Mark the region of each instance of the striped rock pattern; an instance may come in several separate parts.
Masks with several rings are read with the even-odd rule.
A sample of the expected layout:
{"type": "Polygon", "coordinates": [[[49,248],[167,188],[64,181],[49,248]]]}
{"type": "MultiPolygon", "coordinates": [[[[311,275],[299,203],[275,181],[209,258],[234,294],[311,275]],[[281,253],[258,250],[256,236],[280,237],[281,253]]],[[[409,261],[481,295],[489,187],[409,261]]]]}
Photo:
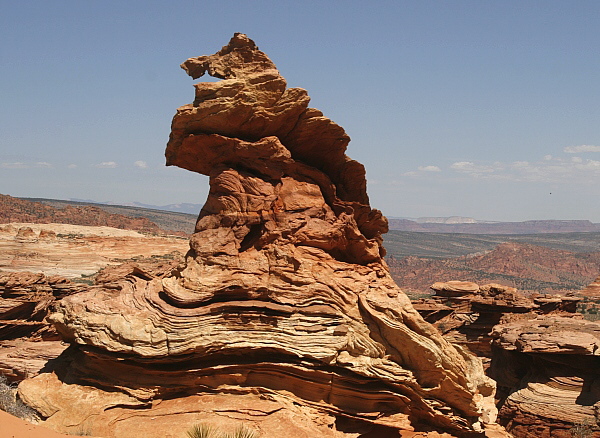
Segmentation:
{"type": "Polygon", "coordinates": [[[501,399],[499,420],[515,437],[539,436],[543,437],[600,436],[598,424],[600,405],[600,324],[579,319],[553,316],[538,316],[532,319],[526,319],[496,326],[491,334],[493,338],[493,357],[490,373],[497,382],[501,399]]]}

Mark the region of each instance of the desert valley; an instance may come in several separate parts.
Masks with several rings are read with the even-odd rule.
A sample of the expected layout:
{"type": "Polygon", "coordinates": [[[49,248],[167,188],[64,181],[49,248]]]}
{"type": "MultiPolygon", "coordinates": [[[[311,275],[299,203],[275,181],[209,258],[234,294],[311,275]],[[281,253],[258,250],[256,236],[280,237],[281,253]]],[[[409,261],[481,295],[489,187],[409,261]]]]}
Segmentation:
{"type": "Polygon", "coordinates": [[[305,89],[289,88],[271,60],[245,35],[237,34],[216,54],[187,59],[181,66],[195,80],[206,73],[222,80],[195,84],[195,102],[178,108],[166,152],[167,164],[210,176],[210,192],[199,216],[147,209],[45,199],[23,199],[0,194],[0,408],[37,426],[1,416],[2,436],[190,437],[395,437],[600,437],[600,225],[582,221],[544,221],[504,224],[425,224],[403,219],[387,219],[369,204],[364,167],[344,154],[349,141],[344,129],[311,107],[305,89]]]}

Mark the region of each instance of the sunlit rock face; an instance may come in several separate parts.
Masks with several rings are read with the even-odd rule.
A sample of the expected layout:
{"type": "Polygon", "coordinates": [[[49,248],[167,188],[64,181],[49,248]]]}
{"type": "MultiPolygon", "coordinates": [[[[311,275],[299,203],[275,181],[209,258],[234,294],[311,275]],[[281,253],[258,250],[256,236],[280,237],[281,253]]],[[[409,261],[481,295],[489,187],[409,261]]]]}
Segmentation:
{"type": "Polygon", "coordinates": [[[210,192],[197,222],[185,262],[166,276],[150,278],[131,273],[116,287],[102,288],[63,299],[51,318],[61,335],[74,345],[55,366],[56,371],[21,383],[21,397],[45,415],[47,423],[62,430],[85,424],[95,433],[116,436],[136,429],[135,421],[151,415],[138,407],[159,411],[147,436],[162,436],[189,428],[191,420],[221,423],[227,411],[229,421],[245,421],[264,437],[280,435],[282,423],[288,436],[358,436],[364,433],[384,434],[399,430],[432,430],[462,435],[482,430],[483,424],[495,421],[494,383],[483,374],[480,360],[445,341],[437,331],[422,319],[391,278],[384,260],[381,234],[387,232],[387,220],[368,204],[364,166],[344,155],[349,139],[344,130],[317,110],[308,108],[309,98],[305,90],[286,87],[286,82],[266,55],[246,36],[238,33],[217,54],[188,59],[182,66],[195,79],[206,73],[223,80],[197,84],[195,101],[178,109],[166,151],[167,163],[210,176],[210,192]]]}

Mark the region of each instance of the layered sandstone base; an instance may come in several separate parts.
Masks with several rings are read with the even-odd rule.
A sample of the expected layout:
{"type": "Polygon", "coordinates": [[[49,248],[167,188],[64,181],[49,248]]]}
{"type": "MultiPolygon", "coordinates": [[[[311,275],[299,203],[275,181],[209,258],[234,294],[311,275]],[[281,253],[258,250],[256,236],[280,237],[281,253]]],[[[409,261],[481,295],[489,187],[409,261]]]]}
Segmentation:
{"type": "Polygon", "coordinates": [[[497,326],[492,333],[494,353],[490,372],[498,383],[501,400],[500,421],[515,437],[527,437],[532,436],[565,438],[575,436],[600,437],[599,417],[600,405],[600,323],[561,317],[539,316],[534,319],[518,321],[497,326]]]}

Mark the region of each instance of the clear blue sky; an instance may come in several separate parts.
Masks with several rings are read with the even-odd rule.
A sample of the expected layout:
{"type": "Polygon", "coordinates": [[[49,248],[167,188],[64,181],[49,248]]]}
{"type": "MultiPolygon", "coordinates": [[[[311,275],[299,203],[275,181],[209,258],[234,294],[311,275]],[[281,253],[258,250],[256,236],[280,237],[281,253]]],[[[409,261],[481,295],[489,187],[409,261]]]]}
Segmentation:
{"type": "Polygon", "coordinates": [[[193,82],[178,66],[188,57],[215,53],[236,31],[248,34],[274,61],[290,85],[308,89],[313,105],[346,129],[352,139],[348,154],[366,165],[371,203],[389,216],[468,216],[488,220],[587,219],[600,223],[600,1],[590,1],[323,1],[110,1],[57,1],[0,0],[0,193],[16,196],[88,199],[126,203],[135,201],[158,205],[183,202],[204,203],[208,185],[205,177],[164,165],[164,150],[175,108],[193,101],[193,82]]]}

